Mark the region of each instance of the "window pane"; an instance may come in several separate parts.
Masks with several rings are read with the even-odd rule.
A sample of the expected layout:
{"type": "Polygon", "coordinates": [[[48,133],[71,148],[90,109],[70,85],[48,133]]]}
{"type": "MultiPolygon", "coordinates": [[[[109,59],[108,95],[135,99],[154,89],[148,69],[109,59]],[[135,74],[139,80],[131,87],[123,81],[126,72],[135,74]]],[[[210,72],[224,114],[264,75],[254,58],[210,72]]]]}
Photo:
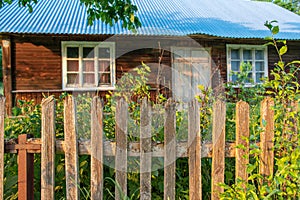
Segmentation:
{"type": "Polygon", "coordinates": [[[261,80],[264,76],[264,73],[256,73],[256,83],[260,83],[263,81],[261,80]]]}
{"type": "Polygon", "coordinates": [[[83,71],[86,72],[94,72],[94,61],[83,61],[83,71]]]}
{"type": "Polygon", "coordinates": [[[255,62],[255,65],[256,71],[264,71],[264,62],[255,62]]]}
{"type": "Polygon", "coordinates": [[[240,62],[238,61],[232,61],[231,64],[231,70],[234,71],[239,71],[240,66],[240,62]]]}
{"type": "Polygon", "coordinates": [[[185,56],[185,51],[183,50],[176,49],[178,50],[176,50],[175,48],[174,53],[174,59],[179,59],[185,56]]]}
{"type": "Polygon", "coordinates": [[[253,81],[252,73],[250,73],[248,74],[248,78],[246,82],[247,83],[251,83],[251,81],[253,81]]]}
{"type": "Polygon", "coordinates": [[[110,48],[99,48],[98,52],[99,50],[99,54],[98,57],[101,58],[110,58],[110,48]]]}
{"type": "Polygon", "coordinates": [[[69,71],[78,72],[79,70],[79,62],[76,60],[68,60],[67,63],[67,71],[69,71]]]}
{"type": "Polygon", "coordinates": [[[252,54],[251,50],[243,50],[243,59],[246,60],[251,60],[252,58],[252,54]]]}
{"type": "Polygon", "coordinates": [[[232,49],[231,52],[231,59],[240,59],[240,57],[239,50],[237,49],[232,49]]]}
{"type": "Polygon", "coordinates": [[[83,83],[87,85],[94,85],[95,83],[95,75],[93,74],[84,74],[83,77],[83,83]]]}
{"type": "Polygon", "coordinates": [[[79,75],[77,74],[68,74],[67,77],[67,84],[74,85],[80,84],[79,83],[79,75]]]}
{"type": "Polygon", "coordinates": [[[67,58],[79,58],[79,48],[77,47],[67,47],[67,58]]]}
{"type": "Polygon", "coordinates": [[[255,59],[260,60],[264,60],[264,51],[262,50],[256,50],[255,53],[255,59]]]}
{"type": "Polygon", "coordinates": [[[232,75],[232,82],[236,82],[237,80],[237,75],[232,75]]]}
{"type": "Polygon", "coordinates": [[[83,50],[83,58],[94,58],[94,48],[90,47],[84,47],[83,50]]]}
{"type": "Polygon", "coordinates": [[[110,61],[99,61],[99,71],[102,72],[109,72],[110,70],[110,61]]]}
{"type": "Polygon", "coordinates": [[[99,73],[99,86],[102,85],[110,85],[111,81],[110,78],[110,74],[108,73],[99,73]]]}

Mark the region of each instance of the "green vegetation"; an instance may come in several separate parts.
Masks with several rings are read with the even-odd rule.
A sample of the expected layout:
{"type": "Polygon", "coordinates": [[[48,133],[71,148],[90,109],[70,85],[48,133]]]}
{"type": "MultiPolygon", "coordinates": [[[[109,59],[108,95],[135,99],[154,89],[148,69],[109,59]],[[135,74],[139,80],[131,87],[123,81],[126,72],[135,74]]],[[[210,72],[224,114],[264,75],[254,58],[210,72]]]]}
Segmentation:
{"type": "MultiPolygon", "coordinates": [[[[300,135],[295,133],[299,126],[300,119],[295,106],[300,101],[300,86],[297,79],[299,72],[300,61],[285,63],[282,59],[288,48],[284,40],[276,41],[273,36],[278,33],[279,27],[272,23],[265,23],[272,33],[272,37],[267,37],[268,45],[272,45],[278,52],[279,60],[271,74],[274,78],[252,87],[245,87],[244,83],[250,82],[247,72],[252,67],[245,62],[240,66],[240,70],[237,74],[237,83],[226,83],[226,102],[227,106],[226,133],[226,140],[235,140],[235,108],[236,102],[242,100],[248,102],[250,106],[250,142],[252,142],[250,154],[251,159],[248,168],[249,181],[235,184],[235,160],[231,158],[226,158],[224,193],[220,194],[222,199],[299,199],[300,161],[300,135]],[[261,126],[265,126],[264,122],[260,123],[260,102],[267,95],[271,96],[275,103],[274,109],[275,115],[275,167],[274,176],[264,177],[259,174],[259,161],[260,148],[256,145],[262,130],[261,126]],[[237,84],[240,86],[238,91],[233,87],[237,84]],[[246,183],[246,190],[241,186],[246,183]]],[[[150,98],[149,87],[146,85],[150,71],[149,67],[143,64],[142,67],[136,69],[134,74],[125,73],[120,81],[115,92],[107,95],[104,107],[104,133],[107,140],[114,140],[116,100],[122,96],[129,105],[129,128],[128,141],[139,141],[140,109],[141,100],[145,97],[150,98]]],[[[15,138],[20,134],[34,134],[34,137],[40,137],[41,113],[40,105],[34,105],[33,101],[19,101],[18,106],[13,109],[13,117],[5,119],[5,138],[15,138]]],[[[202,140],[211,141],[211,125],[212,105],[217,98],[225,99],[225,96],[215,96],[212,89],[199,86],[202,93],[197,98],[201,105],[200,111],[202,140]]],[[[76,97],[77,104],[78,137],[88,139],[90,135],[90,110],[91,96],[83,94],[76,97]]],[[[5,154],[5,199],[17,199],[17,167],[16,154],[5,154]]],[[[176,199],[188,199],[188,186],[189,182],[188,171],[188,158],[181,158],[176,160],[176,199]]],[[[166,98],[160,94],[152,103],[155,117],[152,122],[152,140],[157,143],[162,142],[164,137],[163,116],[163,108],[166,98]]],[[[138,167],[139,159],[129,157],[128,164],[131,168],[128,174],[128,195],[127,199],[139,199],[139,178],[138,167]]],[[[79,161],[80,190],[82,198],[89,198],[90,178],[90,156],[80,156],[79,161]]],[[[158,170],[152,171],[152,199],[160,199],[163,195],[163,158],[153,158],[153,163],[158,170]]],[[[105,161],[104,174],[105,178],[104,183],[104,199],[114,199],[114,191],[117,184],[114,180],[115,170],[108,166],[113,166],[114,158],[106,157],[105,161]]],[[[64,199],[66,193],[65,182],[64,155],[56,155],[56,184],[55,193],[57,199],[64,199]]],[[[211,187],[211,159],[206,158],[202,160],[202,181],[203,199],[210,199],[211,187]]],[[[185,111],[177,111],[176,115],[177,135],[177,140],[187,140],[187,115],[185,111]]],[[[63,101],[67,94],[63,94],[57,99],[56,120],[56,137],[63,139],[63,101]]],[[[38,200],[40,193],[40,155],[35,155],[35,195],[38,200]]]]}
{"type": "MultiPolygon", "coordinates": [[[[275,131],[274,148],[275,155],[274,174],[266,177],[261,175],[259,172],[260,159],[259,161],[260,148],[254,143],[250,152],[251,161],[248,165],[247,171],[249,176],[246,182],[241,180],[236,184],[222,184],[225,190],[221,195],[221,199],[225,200],[234,199],[300,199],[299,187],[300,179],[300,137],[298,128],[300,120],[298,115],[299,110],[298,106],[300,99],[300,86],[297,77],[299,73],[299,67],[300,61],[294,61],[286,64],[281,57],[286,53],[288,48],[284,40],[277,41],[273,38],[279,31],[279,27],[273,25],[274,21],[265,23],[272,33],[272,37],[265,38],[269,41],[268,45],[272,45],[276,49],[279,56],[279,60],[276,64],[271,74],[274,78],[270,80],[265,80],[263,87],[269,90],[262,94],[270,95],[275,103],[273,108],[275,116],[274,131],[275,131]],[[245,189],[241,186],[246,185],[245,189]]],[[[266,125],[263,121],[261,125],[258,120],[251,120],[250,126],[252,131],[250,141],[259,141],[259,134],[263,131],[259,128],[266,125]]],[[[252,112],[257,112],[255,108],[251,107],[252,112]]]]}
{"type": "Polygon", "coordinates": [[[278,5],[297,14],[300,15],[300,0],[257,0],[260,1],[273,2],[273,3],[278,5]]]}

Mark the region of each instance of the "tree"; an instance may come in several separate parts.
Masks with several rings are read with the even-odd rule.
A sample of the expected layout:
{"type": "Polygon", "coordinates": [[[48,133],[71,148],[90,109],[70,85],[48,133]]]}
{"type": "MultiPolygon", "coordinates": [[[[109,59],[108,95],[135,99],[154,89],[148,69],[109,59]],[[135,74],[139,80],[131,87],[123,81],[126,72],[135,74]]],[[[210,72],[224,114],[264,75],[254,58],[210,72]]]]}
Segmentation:
{"type": "Polygon", "coordinates": [[[300,15],[300,0],[274,0],[274,3],[291,11],[299,15],[300,15]]]}
{"type": "Polygon", "coordinates": [[[299,15],[300,15],[300,0],[258,0],[260,1],[271,2],[291,11],[299,15]]]}
{"type": "MultiPolygon", "coordinates": [[[[99,19],[105,23],[112,25],[119,20],[123,22],[122,24],[125,29],[134,30],[142,25],[137,17],[136,18],[137,7],[132,4],[131,0],[78,0],[81,4],[85,5],[87,9],[88,19],[88,25],[92,25],[94,20],[99,19]]],[[[27,7],[30,13],[33,11],[33,5],[38,3],[38,0],[17,0],[20,7],[27,7]]],[[[0,8],[7,4],[11,4],[14,0],[0,0],[0,8]]]]}

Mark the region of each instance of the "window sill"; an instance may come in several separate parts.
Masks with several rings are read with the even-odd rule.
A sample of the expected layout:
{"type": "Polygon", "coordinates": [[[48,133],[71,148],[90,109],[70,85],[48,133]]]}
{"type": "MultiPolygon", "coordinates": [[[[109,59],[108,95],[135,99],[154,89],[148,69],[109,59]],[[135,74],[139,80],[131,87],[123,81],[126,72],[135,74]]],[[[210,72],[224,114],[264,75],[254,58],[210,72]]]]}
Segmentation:
{"type": "MultiPolygon", "coordinates": [[[[253,87],[264,84],[262,83],[256,83],[252,84],[244,84],[243,87],[249,88],[253,87]]],[[[243,86],[239,85],[234,85],[233,83],[232,87],[235,88],[240,88],[243,86]]],[[[228,81],[227,85],[229,83],[228,81]]]]}
{"type": "Polygon", "coordinates": [[[67,87],[69,88],[63,88],[64,91],[104,91],[115,90],[115,87],[108,87],[92,88],[73,88],[67,87]]]}

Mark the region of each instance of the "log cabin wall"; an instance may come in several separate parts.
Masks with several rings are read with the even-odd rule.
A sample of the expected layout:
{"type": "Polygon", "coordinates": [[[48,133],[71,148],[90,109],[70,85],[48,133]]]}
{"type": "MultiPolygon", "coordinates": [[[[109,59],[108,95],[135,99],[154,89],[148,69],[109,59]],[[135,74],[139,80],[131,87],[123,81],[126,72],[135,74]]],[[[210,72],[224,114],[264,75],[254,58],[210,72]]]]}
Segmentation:
{"type": "MultiPolygon", "coordinates": [[[[265,40],[243,39],[222,39],[213,37],[195,36],[190,37],[194,39],[190,39],[180,37],[128,36],[82,36],[32,35],[11,35],[12,51],[12,92],[15,105],[18,99],[34,99],[38,104],[43,97],[53,94],[57,96],[63,92],[62,87],[62,68],[61,45],[61,41],[114,41],[116,45],[116,76],[117,80],[125,73],[138,66],[143,62],[151,66],[150,85],[155,87],[157,68],[160,56],[162,56],[161,63],[164,80],[163,86],[169,91],[171,87],[172,74],[170,69],[171,63],[171,46],[178,46],[183,47],[190,46],[197,45],[206,48],[211,48],[212,68],[212,86],[215,88],[223,82],[227,82],[226,44],[257,44],[261,45],[265,43],[265,40]]],[[[289,55],[283,57],[289,60],[300,59],[299,51],[300,45],[300,41],[288,41],[289,51],[289,55]]],[[[271,46],[268,50],[268,56],[269,66],[273,66],[278,59],[276,53],[271,46]]],[[[104,96],[106,92],[102,92],[101,96],[104,96]]],[[[151,96],[155,96],[155,91],[151,96]]]]}

